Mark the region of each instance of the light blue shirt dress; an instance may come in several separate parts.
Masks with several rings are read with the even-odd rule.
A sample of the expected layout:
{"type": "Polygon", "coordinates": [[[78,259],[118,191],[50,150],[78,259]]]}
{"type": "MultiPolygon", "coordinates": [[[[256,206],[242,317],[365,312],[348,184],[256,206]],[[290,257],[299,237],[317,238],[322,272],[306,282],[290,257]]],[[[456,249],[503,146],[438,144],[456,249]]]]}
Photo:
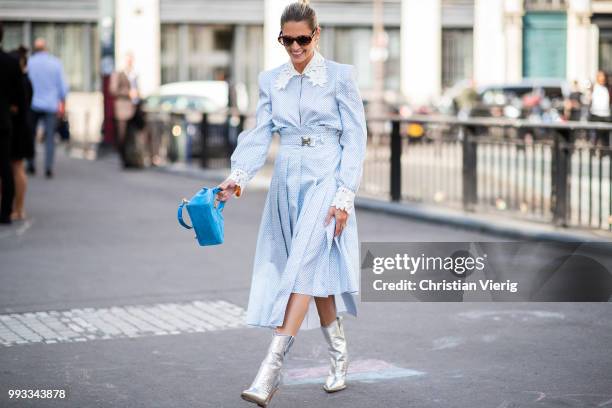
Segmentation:
{"type": "MultiPolygon", "coordinates": [[[[248,325],[273,328],[282,325],[288,299],[292,292],[324,297],[334,294],[338,313],[345,312],[356,316],[359,285],[359,248],[356,217],[353,206],[353,200],[361,179],[367,136],[364,108],[355,77],[355,67],[326,59],[316,50],[315,54],[302,73],[297,72],[290,60],[281,66],[259,73],[259,100],[257,106],[255,127],[244,131],[239,135],[237,147],[231,157],[231,178],[244,190],[245,185],[265,163],[273,133],[280,134],[280,144],[259,230],[246,321],[248,325]],[[347,210],[350,214],[345,228],[339,237],[334,237],[335,219],[326,228],[324,221],[331,205],[347,210]]],[[[315,305],[311,300],[302,329],[321,327],[315,305]]]]}

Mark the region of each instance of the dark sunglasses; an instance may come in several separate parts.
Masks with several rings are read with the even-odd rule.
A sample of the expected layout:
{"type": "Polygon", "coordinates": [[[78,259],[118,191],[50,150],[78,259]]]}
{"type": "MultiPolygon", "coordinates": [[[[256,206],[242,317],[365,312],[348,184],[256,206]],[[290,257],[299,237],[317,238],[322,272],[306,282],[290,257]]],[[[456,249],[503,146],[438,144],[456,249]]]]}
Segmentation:
{"type": "Polygon", "coordinates": [[[310,44],[316,32],[316,28],[310,36],[306,35],[302,35],[300,36],[294,37],[283,35],[281,30],[278,39],[279,43],[286,47],[290,47],[295,40],[300,46],[305,46],[310,44]]]}

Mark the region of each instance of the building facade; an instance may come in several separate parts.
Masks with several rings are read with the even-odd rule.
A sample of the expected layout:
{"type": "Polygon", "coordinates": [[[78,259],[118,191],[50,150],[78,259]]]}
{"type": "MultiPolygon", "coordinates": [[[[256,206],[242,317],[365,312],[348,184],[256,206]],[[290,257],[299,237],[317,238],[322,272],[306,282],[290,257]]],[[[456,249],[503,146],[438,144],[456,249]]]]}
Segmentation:
{"type": "MultiPolygon", "coordinates": [[[[280,12],[288,0],[0,0],[0,16],[5,28],[4,49],[10,49],[21,44],[31,45],[35,37],[47,37],[51,51],[63,60],[72,91],[95,92],[100,89],[100,79],[104,66],[101,62],[102,27],[112,24],[114,35],[115,65],[120,66],[124,55],[129,51],[134,54],[144,93],[153,93],[160,84],[178,81],[228,78],[247,84],[253,107],[257,97],[257,76],[260,71],[285,61],[287,57],[277,40],[280,12]]],[[[612,0],[383,0],[383,21],[388,38],[384,72],[384,88],[390,100],[405,100],[416,105],[431,103],[448,87],[462,80],[473,79],[479,84],[514,82],[527,77],[561,78],[570,81],[592,79],[597,69],[612,70],[612,0]]],[[[372,20],[373,0],[312,0],[322,28],[321,52],[328,58],[358,66],[358,80],[364,97],[368,98],[373,87],[372,40],[372,20]]]]}

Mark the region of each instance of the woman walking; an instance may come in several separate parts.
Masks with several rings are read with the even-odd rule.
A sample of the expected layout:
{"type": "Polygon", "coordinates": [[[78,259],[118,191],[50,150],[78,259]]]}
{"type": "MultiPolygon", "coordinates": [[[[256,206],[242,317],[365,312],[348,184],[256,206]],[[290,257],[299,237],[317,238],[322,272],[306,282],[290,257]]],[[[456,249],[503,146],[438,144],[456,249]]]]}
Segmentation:
{"type": "Polygon", "coordinates": [[[34,157],[34,145],[33,134],[30,125],[30,108],[33,92],[32,85],[27,73],[27,59],[28,49],[21,45],[19,48],[11,52],[12,56],[19,61],[22,73],[23,86],[25,93],[25,105],[18,108],[16,113],[12,117],[13,134],[12,155],[12,167],[14,178],[15,190],[15,194],[11,219],[15,221],[26,220],[25,203],[25,198],[27,190],[28,180],[24,164],[24,159],[32,160],[34,157]]]}
{"type": "Polygon", "coordinates": [[[244,192],[246,184],[264,164],[273,132],[280,133],[280,145],[258,235],[251,288],[247,312],[247,324],[254,326],[273,328],[273,335],[268,351],[251,386],[240,394],[244,400],[266,407],[280,384],[281,367],[299,329],[321,328],[328,347],[331,364],[329,374],[323,387],[328,393],[345,389],[348,364],[347,346],[340,312],[347,312],[355,316],[359,261],[357,227],[353,206],[354,196],[360,181],[367,136],[364,109],[355,78],[354,67],[325,59],[317,50],[321,32],[314,10],[305,1],[288,4],[281,17],[281,29],[278,39],[291,59],[281,66],[260,73],[256,126],[242,133],[231,159],[231,174],[220,186],[219,200],[225,201],[244,192]]]}

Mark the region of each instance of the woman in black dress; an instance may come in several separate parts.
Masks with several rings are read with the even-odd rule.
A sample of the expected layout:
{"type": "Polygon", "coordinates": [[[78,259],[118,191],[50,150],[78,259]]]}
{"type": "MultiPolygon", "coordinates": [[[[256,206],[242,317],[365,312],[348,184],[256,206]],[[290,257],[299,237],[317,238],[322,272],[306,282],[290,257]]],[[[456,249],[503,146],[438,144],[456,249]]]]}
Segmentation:
{"type": "Polygon", "coordinates": [[[29,117],[33,91],[31,83],[27,74],[27,57],[28,49],[21,45],[19,48],[9,53],[19,60],[22,71],[22,75],[23,85],[25,89],[25,106],[19,106],[12,116],[13,135],[11,156],[13,173],[15,182],[15,195],[11,217],[14,220],[23,220],[26,216],[24,205],[27,186],[27,177],[24,166],[24,159],[31,159],[34,155],[34,143],[30,129],[30,122],[29,117]]]}

